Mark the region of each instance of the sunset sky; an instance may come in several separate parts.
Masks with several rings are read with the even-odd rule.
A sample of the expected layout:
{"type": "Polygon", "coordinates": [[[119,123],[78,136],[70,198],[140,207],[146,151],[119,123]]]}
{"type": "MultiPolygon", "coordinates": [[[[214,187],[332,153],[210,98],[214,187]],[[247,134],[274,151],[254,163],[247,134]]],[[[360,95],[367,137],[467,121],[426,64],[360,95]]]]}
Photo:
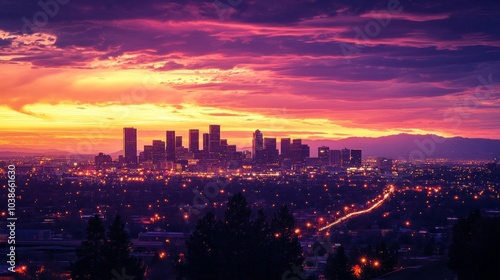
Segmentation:
{"type": "Polygon", "coordinates": [[[307,139],[336,139],[354,136],[379,136],[406,133],[500,139],[500,1],[432,0],[387,0],[383,1],[357,0],[322,1],[318,0],[223,0],[217,1],[47,0],[45,9],[35,1],[0,0],[0,151],[7,151],[14,148],[55,149],[88,153],[113,152],[122,149],[122,127],[138,128],[139,148],[155,139],[165,140],[165,130],[175,130],[187,139],[188,129],[195,127],[206,133],[210,124],[221,124],[222,137],[241,147],[250,147],[252,131],[259,128],[266,137],[287,137],[307,139]]]}

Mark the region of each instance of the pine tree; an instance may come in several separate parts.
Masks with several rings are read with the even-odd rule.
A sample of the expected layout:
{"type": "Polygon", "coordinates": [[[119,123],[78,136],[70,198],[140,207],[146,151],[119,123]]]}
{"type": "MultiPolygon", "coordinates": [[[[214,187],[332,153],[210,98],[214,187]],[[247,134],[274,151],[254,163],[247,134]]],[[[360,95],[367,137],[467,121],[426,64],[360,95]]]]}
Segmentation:
{"type": "Polygon", "coordinates": [[[182,269],[188,279],[204,280],[219,279],[222,267],[222,261],[221,257],[222,252],[221,227],[220,223],[216,221],[215,216],[211,211],[198,221],[194,230],[188,241],[186,242],[187,250],[187,260],[186,267],[182,269]]]}
{"type": "Polygon", "coordinates": [[[139,280],[143,279],[144,273],[144,269],[138,260],[130,255],[131,244],[127,233],[125,230],[125,225],[119,216],[115,218],[110,227],[107,236],[101,219],[97,215],[89,220],[87,229],[86,238],[77,250],[77,260],[72,266],[72,279],[77,280],[106,280],[113,279],[117,277],[133,277],[134,280],[139,280]]]}
{"type": "Polygon", "coordinates": [[[229,199],[223,221],[216,221],[214,214],[210,213],[198,221],[194,231],[187,242],[186,265],[180,270],[187,272],[186,279],[193,280],[248,280],[258,279],[263,280],[269,280],[282,279],[284,272],[302,268],[302,251],[299,243],[293,231],[294,223],[293,217],[286,207],[281,209],[275,216],[271,224],[268,223],[263,211],[259,211],[255,220],[251,220],[251,210],[242,194],[237,194],[229,199]],[[277,238],[273,232],[279,233],[277,238]]]}
{"type": "Polygon", "coordinates": [[[287,206],[283,206],[274,216],[271,225],[271,231],[275,237],[272,239],[271,248],[274,254],[273,262],[275,263],[276,268],[274,271],[278,275],[273,275],[272,279],[280,279],[285,271],[296,270],[295,267],[301,266],[303,260],[301,247],[294,229],[294,220],[293,216],[288,210],[287,206]]]}
{"type": "Polygon", "coordinates": [[[225,257],[223,258],[224,262],[224,267],[229,269],[224,269],[224,279],[239,279],[243,280],[248,279],[252,279],[253,269],[251,254],[252,249],[255,244],[251,244],[252,238],[251,234],[252,228],[252,224],[250,219],[251,211],[244,196],[240,192],[229,199],[225,213],[225,217],[223,225],[223,237],[224,243],[223,250],[225,257]]]}
{"type": "Polygon", "coordinates": [[[130,256],[130,251],[132,246],[128,234],[125,229],[125,225],[120,216],[116,216],[109,228],[108,235],[108,240],[106,248],[106,261],[109,265],[112,276],[114,271],[119,274],[123,272],[137,280],[141,280],[144,276],[144,269],[137,258],[130,256]]]}
{"type": "Polygon", "coordinates": [[[77,280],[110,280],[105,276],[109,275],[109,271],[105,261],[106,241],[105,230],[101,220],[96,214],[93,218],[89,219],[86,234],[86,240],[82,242],[80,247],[77,250],[77,255],[78,259],[72,266],[72,279],[77,280]]]}

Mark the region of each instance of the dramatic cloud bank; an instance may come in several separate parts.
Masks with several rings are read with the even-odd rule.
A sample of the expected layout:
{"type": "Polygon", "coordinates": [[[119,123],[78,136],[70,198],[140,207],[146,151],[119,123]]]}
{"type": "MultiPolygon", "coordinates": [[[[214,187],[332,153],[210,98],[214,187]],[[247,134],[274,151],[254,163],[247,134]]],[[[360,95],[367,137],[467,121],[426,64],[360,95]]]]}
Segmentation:
{"type": "Polygon", "coordinates": [[[209,123],[221,123],[224,137],[241,146],[248,145],[252,130],[259,128],[269,137],[292,137],[314,139],[335,139],[351,136],[379,136],[405,132],[500,139],[500,3],[496,1],[430,1],[393,0],[379,1],[346,0],[332,1],[310,0],[284,1],[230,0],[206,1],[58,0],[24,1],[0,0],[0,71],[1,125],[0,146],[73,147],[84,137],[95,134],[91,152],[101,149],[120,149],[121,127],[136,126],[143,142],[164,138],[163,130],[174,129],[186,135],[189,128],[207,129],[209,123]]]}

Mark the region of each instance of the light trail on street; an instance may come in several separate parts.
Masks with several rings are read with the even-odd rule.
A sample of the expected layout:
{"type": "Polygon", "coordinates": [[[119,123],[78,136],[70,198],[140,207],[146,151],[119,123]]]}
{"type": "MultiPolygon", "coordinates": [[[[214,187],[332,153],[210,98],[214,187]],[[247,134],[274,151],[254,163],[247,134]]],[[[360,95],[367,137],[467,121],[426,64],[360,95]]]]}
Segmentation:
{"type": "Polygon", "coordinates": [[[394,186],[391,185],[388,190],[384,195],[382,199],[374,204],[370,207],[366,209],[350,213],[325,226],[319,229],[319,231],[322,231],[330,228],[347,220],[356,216],[357,216],[368,213],[382,205],[390,196],[390,194],[394,192],[394,186]]]}

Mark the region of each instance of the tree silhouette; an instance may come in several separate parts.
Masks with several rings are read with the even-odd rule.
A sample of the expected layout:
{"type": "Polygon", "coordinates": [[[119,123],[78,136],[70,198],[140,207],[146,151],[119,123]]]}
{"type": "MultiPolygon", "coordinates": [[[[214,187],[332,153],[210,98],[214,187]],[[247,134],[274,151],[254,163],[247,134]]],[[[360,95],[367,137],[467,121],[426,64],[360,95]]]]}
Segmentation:
{"type": "Polygon", "coordinates": [[[182,276],[190,280],[228,280],[237,279],[241,280],[260,279],[265,280],[280,279],[285,271],[292,269],[294,265],[301,268],[302,260],[302,253],[300,245],[293,231],[294,222],[293,217],[286,207],[281,209],[274,217],[270,224],[262,211],[258,211],[255,219],[251,220],[251,210],[242,194],[237,194],[229,199],[223,221],[217,221],[214,214],[210,212],[204,217],[198,221],[192,234],[186,243],[187,249],[185,266],[177,270],[184,273],[182,276]]]}
{"type": "Polygon", "coordinates": [[[325,270],[325,275],[327,280],[351,280],[355,279],[352,269],[350,265],[343,246],[342,246],[337,249],[335,253],[329,254],[325,270]]]}
{"type": "Polygon", "coordinates": [[[221,226],[219,222],[217,222],[213,213],[209,212],[203,218],[198,221],[194,230],[188,241],[186,242],[187,248],[187,260],[186,269],[183,269],[188,279],[206,280],[213,279],[217,279],[219,274],[222,272],[218,270],[222,267],[221,253],[223,253],[221,249],[222,244],[221,233],[221,226]]]}
{"type": "Polygon", "coordinates": [[[139,280],[143,278],[145,269],[141,266],[140,262],[137,258],[130,256],[130,252],[132,244],[130,241],[128,234],[125,229],[125,225],[120,216],[116,216],[109,228],[108,235],[108,241],[106,244],[106,261],[110,268],[110,272],[115,271],[119,273],[124,269],[127,275],[134,277],[134,280],[139,280]]]}
{"type": "Polygon", "coordinates": [[[271,276],[271,279],[280,279],[280,277],[284,271],[291,270],[295,267],[301,266],[303,260],[302,253],[302,249],[295,233],[294,232],[294,220],[293,216],[288,210],[287,206],[283,206],[273,217],[271,225],[271,231],[274,235],[274,238],[272,238],[271,247],[273,259],[272,261],[277,269],[273,270],[278,274],[271,276]]]}
{"type": "Polygon", "coordinates": [[[89,220],[86,232],[86,240],[82,241],[81,245],[77,250],[77,261],[72,266],[72,279],[77,280],[108,280],[124,273],[129,277],[134,277],[133,280],[139,280],[143,278],[144,270],[141,266],[138,260],[130,256],[131,244],[128,235],[124,229],[125,225],[119,216],[114,219],[106,236],[105,230],[101,220],[97,215],[89,220]]]}
{"type": "Polygon", "coordinates": [[[95,216],[89,219],[86,231],[86,240],[82,241],[81,245],[77,250],[77,255],[78,259],[72,266],[72,279],[79,280],[105,279],[106,272],[107,268],[105,264],[105,250],[106,242],[105,230],[101,220],[96,214],[95,216]]]}
{"type": "Polygon", "coordinates": [[[498,279],[498,266],[500,263],[500,217],[492,218],[483,218],[477,209],[466,218],[461,218],[453,228],[452,243],[449,250],[449,261],[448,266],[457,274],[458,280],[481,279],[485,280],[494,279],[498,279]]]}

